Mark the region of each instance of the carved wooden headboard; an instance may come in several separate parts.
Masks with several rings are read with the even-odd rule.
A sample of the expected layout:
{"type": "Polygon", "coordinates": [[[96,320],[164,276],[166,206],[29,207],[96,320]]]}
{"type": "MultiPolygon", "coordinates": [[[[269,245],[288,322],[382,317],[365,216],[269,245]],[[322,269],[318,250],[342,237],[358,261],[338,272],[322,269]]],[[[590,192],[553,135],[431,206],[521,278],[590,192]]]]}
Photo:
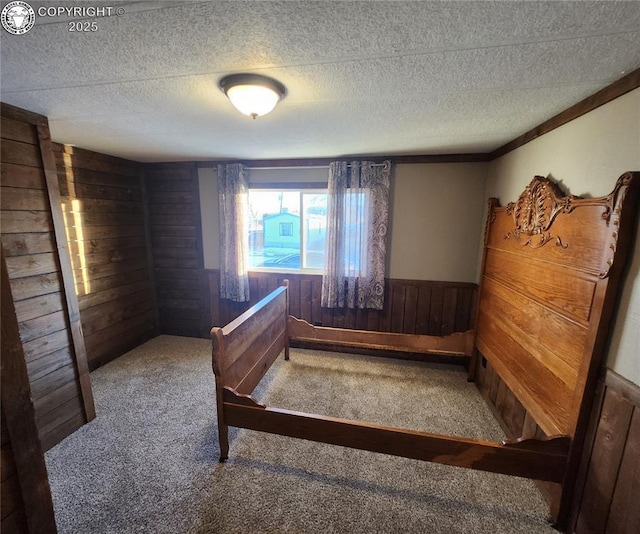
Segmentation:
{"type": "Polygon", "coordinates": [[[628,173],[619,178],[611,194],[601,198],[583,198],[563,195],[558,186],[548,179],[536,176],[516,201],[505,208],[498,207],[495,199],[491,199],[485,237],[485,252],[478,310],[477,347],[547,435],[561,434],[574,436],[585,397],[591,399],[608,336],[608,331],[615,305],[618,284],[634,233],[640,173],[628,173]]]}

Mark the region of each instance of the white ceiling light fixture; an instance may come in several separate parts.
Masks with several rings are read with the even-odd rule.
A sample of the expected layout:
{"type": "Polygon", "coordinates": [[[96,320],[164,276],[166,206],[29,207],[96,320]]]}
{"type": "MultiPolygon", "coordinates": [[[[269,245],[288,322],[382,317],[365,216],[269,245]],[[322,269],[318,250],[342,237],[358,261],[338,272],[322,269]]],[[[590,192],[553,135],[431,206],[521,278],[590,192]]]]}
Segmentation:
{"type": "Polygon", "coordinates": [[[252,117],[254,119],[259,116],[263,116],[272,111],[280,100],[285,96],[286,90],[284,86],[280,82],[268,77],[256,74],[234,74],[225,77],[220,80],[219,85],[222,90],[227,96],[235,107],[242,113],[252,117]]]}

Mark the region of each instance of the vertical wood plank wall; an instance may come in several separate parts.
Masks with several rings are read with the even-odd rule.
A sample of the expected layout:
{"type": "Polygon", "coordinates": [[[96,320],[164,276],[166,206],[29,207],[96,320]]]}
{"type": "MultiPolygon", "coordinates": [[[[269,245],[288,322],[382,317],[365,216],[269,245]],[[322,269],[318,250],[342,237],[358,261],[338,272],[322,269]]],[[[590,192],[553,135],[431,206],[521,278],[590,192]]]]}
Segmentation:
{"type": "Polygon", "coordinates": [[[473,312],[475,308],[476,285],[472,283],[442,282],[395,279],[388,279],[385,285],[385,304],[383,310],[333,310],[320,307],[321,275],[250,272],[249,277],[251,302],[242,304],[219,298],[219,270],[208,270],[211,317],[211,326],[223,326],[236,317],[281,284],[284,279],[288,279],[290,284],[289,304],[291,314],[316,325],[356,329],[417,334],[444,335],[473,328],[473,312]]]}
{"type": "Polygon", "coordinates": [[[54,145],[64,217],[89,366],[92,370],[157,335],[155,292],[151,280],[151,271],[147,255],[141,164],[68,146],[54,145]]]}
{"type": "Polygon", "coordinates": [[[145,183],[148,205],[150,242],[154,268],[155,285],[161,333],[197,337],[207,337],[210,328],[207,298],[203,275],[202,237],[197,169],[194,164],[148,165],[145,172],[145,183]]]}
{"type": "Polygon", "coordinates": [[[592,413],[587,441],[579,472],[570,530],[578,534],[634,534],[638,532],[640,521],[640,508],[638,500],[640,496],[640,386],[633,384],[611,370],[605,370],[600,379],[592,413]]]}
{"type": "Polygon", "coordinates": [[[531,437],[545,435],[531,418],[527,416],[527,411],[487,360],[483,360],[478,367],[476,379],[476,385],[481,392],[487,403],[500,423],[508,437],[515,438],[524,435],[531,437]]]}
{"type": "MultiPolygon", "coordinates": [[[[578,534],[635,534],[640,523],[640,509],[636,502],[640,494],[640,387],[624,379],[611,370],[603,369],[591,414],[591,419],[577,483],[568,531],[578,534]]],[[[515,396],[488,363],[479,366],[476,383],[498,420],[509,437],[529,436],[544,437],[544,432],[535,423],[515,396]]],[[[559,488],[552,484],[539,484],[540,488],[551,503],[559,494],[559,488]]]]}
{"type": "MultiPolygon", "coordinates": [[[[487,360],[482,357],[476,373],[476,385],[508,438],[531,437],[541,438],[548,436],[528,412],[515,395],[487,360]]],[[[535,481],[550,508],[553,516],[556,516],[560,502],[561,486],[555,483],[535,481]]]]}
{"type": "Polygon", "coordinates": [[[3,104],[2,109],[1,229],[3,249],[34,402],[36,422],[43,448],[46,450],[94,417],[93,404],[87,373],[83,391],[79,370],[86,366],[84,348],[73,344],[72,329],[79,319],[68,314],[67,298],[76,299],[72,286],[66,290],[59,253],[66,253],[66,243],[57,243],[54,228],[54,219],[60,220],[61,214],[53,214],[50,202],[37,125],[47,119],[3,104]]]}

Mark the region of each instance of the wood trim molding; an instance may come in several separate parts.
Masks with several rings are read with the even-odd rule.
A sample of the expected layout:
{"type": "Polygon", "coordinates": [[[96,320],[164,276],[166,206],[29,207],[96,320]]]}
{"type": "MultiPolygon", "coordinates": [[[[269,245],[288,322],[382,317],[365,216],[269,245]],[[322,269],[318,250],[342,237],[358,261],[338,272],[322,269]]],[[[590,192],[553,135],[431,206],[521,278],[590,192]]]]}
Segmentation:
{"type": "Polygon", "coordinates": [[[39,143],[53,223],[57,250],[59,258],[65,298],[68,310],[69,328],[73,344],[75,356],[75,363],[82,395],[82,399],[87,422],[93,420],[96,416],[88,365],[84,337],[82,330],[78,300],[76,294],[72,268],[68,247],[62,209],[57,170],[47,118],[42,118],[36,125],[39,139],[39,143]]]}
{"type": "Polygon", "coordinates": [[[172,171],[194,168],[196,169],[200,167],[199,162],[191,161],[183,161],[181,162],[151,162],[143,163],[144,168],[152,172],[155,171],[169,170],[172,171]]]}
{"type": "Polygon", "coordinates": [[[1,349],[1,389],[2,405],[5,416],[17,471],[22,499],[27,512],[26,516],[29,532],[56,533],[56,527],[48,477],[40,440],[35,422],[35,416],[30,387],[9,278],[2,249],[1,254],[1,285],[0,294],[2,298],[1,349]]]}
{"type": "Polygon", "coordinates": [[[489,161],[489,153],[465,153],[463,154],[434,154],[412,155],[391,155],[387,156],[373,155],[360,155],[340,156],[325,158],[268,159],[254,160],[213,160],[197,162],[198,168],[208,168],[227,163],[242,163],[251,168],[275,168],[298,167],[316,167],[329,166],[330,162],[339,161],[363,160],[375,162],[382,162],[389,159],[396,164],[446,163],[454,163],[485,162],[489,161]]]}
{"type": "Polygon", "coordinates": [[[581,116],[586,114],[607,103],[635,89],[640,87],[640,69],[636,69],[627,75],[558,114],[513,140],[495,150],[487,155],[490,162],[555,129],[581,116]]]}
{"type": "Polygon", "coordinates": [[[468,163],[485,162],[489,161],[489,155],[486,153],[464,153],[462,154],[442,154],[420,155],[404,155],[384,157],[380,158],[380,161],[389,159],[396,164],[447,163],[468,163]]]}

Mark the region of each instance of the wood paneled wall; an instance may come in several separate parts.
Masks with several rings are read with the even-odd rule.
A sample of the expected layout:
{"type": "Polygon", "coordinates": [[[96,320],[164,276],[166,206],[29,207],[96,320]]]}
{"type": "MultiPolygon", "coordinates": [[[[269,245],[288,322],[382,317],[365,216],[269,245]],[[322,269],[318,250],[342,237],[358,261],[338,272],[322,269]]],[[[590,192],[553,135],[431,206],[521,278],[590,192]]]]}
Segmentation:
{"type": "Polygon", "coordinates": [[[204,278],[199,191],[196,164],[182,164],[164,165],[148,165],[145,174],[145,182],[148,201],[149,228],[161,333],[197,337],[207,337],[210,329],[206,287],[204,278]]]}
{"type": "Polygon", "coordinates": [[[476,285],[471,283],[441,282],[394,279],[388,279],[385,288],[385,304],[383,310],[334,310],[320,307],[322,277],[318,275],[251,272],[249,276],[251,302],[242,304],[219,298],[219,270],[207,270],[212,326],[224,326],[281,284],[284,279],[288,279],[290,283],[289,305],[291,314],[315,325],[365,330],[419,334],[444,335],[473,328],[473,312],[475,308],[476,285]]]}
{"type": "Polygon", "coordinates": [[[53,153],[46,118],[2,104],[2,163],[1,186],[2,244],[35,408],[36,422],[43,448],[48,449],[95,416],[83,337],[70,267],[53,153]]]}
{"type": "Polygon", "coordinates": [[[56,528],[52,502],[45,463],[36,425],[30,385],[5,259],[2,252],[1,265],[1,281],[0,296],[2,300],[1,356],[0,447],[0,471],[1,475],[0,494],[1,531],[6,534],[31,533],[56,533],[56,528]]]}
{"type": "Polygon", "coordinates": [[[640,518],[640,386],[633,384],[611,370],[606,370],[599,382],[578,479],[571,523],[571,532],[578,534],[634,534],[639,531],[640,518]]]}
{"type": "Polygon", "coordinates": [[[486,359],[482,359],[481,363],[478,367],[475,383],[500,423],[508,437],[513,438],[525,435],[529,437],[545,435],[527,413],[524,407],[515,396],[486,359]]]}
{"type": "MultiPolygon", "coordinates": [[[[635,534],[640,524],[640,509],[637,505],[640,500],[640,387],[624,379],[611,370],[603,369],[596,392],[575,491],[570,519],[566,531],[578,534],[635,534]]],[[[485,359],[478,369],[476,384],[507,435],[512,438],[523,436],[542,437],[546,435],[485,359]]],[[[538,483],[542,492],[552,506],[557,506],[561,488],[557,484],[538,483]]]]}
{"type": "Polygon", "coordinates": [[[20,487],[20,481],[18,476],[13,448],[8,432],[4,407],[5,406],[1,406],[0,451],[1,468],[0,481],[0,500],[2,504],[0,508],[1,521],[0,526],[1,531],[7,533],[17,533],[28,532],[25,508],[20,487]]]}
{"type": "Polygon", "coordinates": [[[142,175],[140,164],[68,146],[54,145],[64,217],[89,366],[92,370],[157,335],[158,329],[154,290],[151,280],[151,268],[147,250],[142,175]]]}
{"type": "MultiPolygon", "coordinates": [[[[512,439],[522,437],[528,438],[535,437],[544,439],[547,435],[510,389],[491,365],[486,359],[482,358],[476,370],[476,385],[508,438],[512,439]]],[[[559,511],[561,492],[561,485],[556,483],[536,481],[537,485],[550,507],[551,517],[556,518],[559,511]]]]}

